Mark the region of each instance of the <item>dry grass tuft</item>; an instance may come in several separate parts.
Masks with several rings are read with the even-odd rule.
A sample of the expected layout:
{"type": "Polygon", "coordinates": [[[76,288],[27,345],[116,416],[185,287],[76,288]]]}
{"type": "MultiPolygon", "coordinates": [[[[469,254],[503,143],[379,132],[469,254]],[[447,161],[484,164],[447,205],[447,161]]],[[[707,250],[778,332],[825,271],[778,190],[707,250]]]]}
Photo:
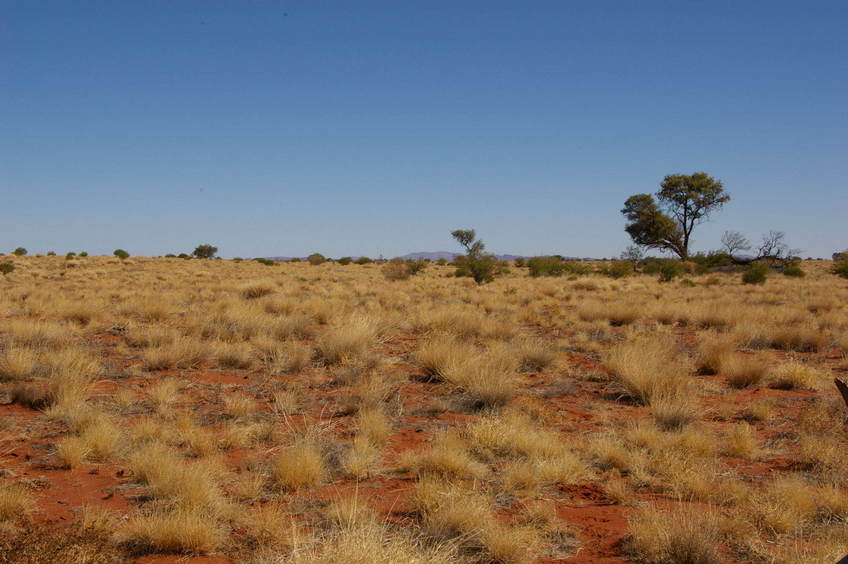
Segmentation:
{"type": "Polygon", "coordinates": [[[150,515],[136,516],[128,523],[124,532],[126,542],[138,550],[150,552],[154,551],[169,553],[204,554],[215,550],[224,541],[224,534],[214,519],[207,515],[182,509],[177,509],[172,511],[158,512],[150,515]]]}
{"type": "Polygon", "coordinates": [[[8,521],[19,518],[24,517],[31,512],[34,507],[34,501],[29,490],[22,485],[13,483],[7,483],[0,486],[0,522],[8,521]]]}
{"type": "Polygon", "coordinates": [[[327,477],[327,471],[322,453],[316,444],[309,440],[303,440],[281,450],[279,454],[272,460],[270,471],[271,478],[278,488],[287,491],[292,491],[319,484],[327,477]]]}
{"type": "Polygon", "coordinates": [[[636,511],[630,519],[630,531],[629,542],[631,551],[636,558],[643,562],[676,564],[680,563],[693,564],[713,564],[719,562],[717,548],[720,538],[716,515],[708,512],[700,512],[684,506],[671,511],[664,511],[655,506],[649,505],[636,511]]]}

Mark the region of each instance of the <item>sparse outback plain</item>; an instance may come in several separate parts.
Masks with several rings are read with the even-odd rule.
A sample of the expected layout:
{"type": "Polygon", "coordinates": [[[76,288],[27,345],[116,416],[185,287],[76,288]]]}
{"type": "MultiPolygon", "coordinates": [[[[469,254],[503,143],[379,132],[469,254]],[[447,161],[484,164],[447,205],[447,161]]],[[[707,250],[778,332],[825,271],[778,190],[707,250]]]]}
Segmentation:
{"type": "Polygon", "coordinates": [[[0,562],[461,563],[643,562],[648,563],[778,562],[830,564],[848,553],[848,470],[845,465],[847,409],[832,380],[848,376],[848,281],[831,273],[831,261],[803,261],[804,277],[772,275],[765,284],[744,284],[737,273],[694,274],[664,282],[644,273],[615,278],[598,273],[601,263],[585,263],[579,275],[535,278],[514,264],[485,286],[454,276],[455,266],[431,264],[407,277],[382,264],[286,263],[199,259],[7,256],[14,268],[0,278],[0,562]]]}

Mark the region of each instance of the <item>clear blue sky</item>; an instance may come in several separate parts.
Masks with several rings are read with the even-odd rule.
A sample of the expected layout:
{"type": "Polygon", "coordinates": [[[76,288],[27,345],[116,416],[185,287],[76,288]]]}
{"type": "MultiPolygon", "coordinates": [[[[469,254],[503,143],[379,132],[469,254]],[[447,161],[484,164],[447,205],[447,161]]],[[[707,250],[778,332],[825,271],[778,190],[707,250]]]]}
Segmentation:
{"type": "Polygon", "coordinates": [[[24,245],[32,252],[79,250],[105,254],[120,246],[137,255],[189,251],[198,243],[214,242],[225,256],[303,255],[316,250],[332,256],[357,254],[394,256],[412,251],[455,250],[449,230],[474,226],[493,252],[614,256],[629,243],[619,211],[628,194],[654,191],[665,173],[703,170],[721,179],[734,200],[695,235],[694,249],[715,248],[724,229],[739,229],[755,240],[768,229],[783,230],[804,255],[825,256],[848,245],[848,184],[848,2],[694,2],[306,1],[36,1],[0,2],[0,251],[24,245]]]}

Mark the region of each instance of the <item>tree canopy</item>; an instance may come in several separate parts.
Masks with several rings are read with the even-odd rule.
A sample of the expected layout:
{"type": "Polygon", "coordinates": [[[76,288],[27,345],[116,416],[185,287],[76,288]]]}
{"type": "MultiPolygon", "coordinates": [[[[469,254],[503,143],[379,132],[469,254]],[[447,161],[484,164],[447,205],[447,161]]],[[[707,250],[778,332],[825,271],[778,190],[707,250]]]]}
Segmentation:
{"type": "Polygon", "coordinates": [[[721,208],[731,198],[724,190],[722,182],[703,172],[696,172],[690,175],[680,174],[672,174],[665,177],[655,195],[647,194],[636,194],[627,199],[621,212],[628,221],[625,229],[635,243],[643,247],[663,250],[674,253],[684,260],[688,259],[691,236],[695,226],[706,220],[712,212],[721,208]]]}

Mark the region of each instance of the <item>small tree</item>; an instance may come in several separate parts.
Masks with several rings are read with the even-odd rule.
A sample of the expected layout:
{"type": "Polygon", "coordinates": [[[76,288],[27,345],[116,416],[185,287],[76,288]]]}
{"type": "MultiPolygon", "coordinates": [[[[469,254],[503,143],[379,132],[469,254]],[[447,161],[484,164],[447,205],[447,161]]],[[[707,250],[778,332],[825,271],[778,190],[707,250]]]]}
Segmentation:
{"type": "Polygon", "coordinates": [[[721,238],[722,247],[732,259],[737,252],[751,249],[751,244],[747,238],[741,233],[737,231],[725,231],[721,238]]]}
{"type": "Polygon", "coordinates": [[[88,257],[88,253],[85,251],[83,251],[79,253],[80,258],[81,257],[88,257]]]}
{"type": "Polygon", "coordinates": [[[203,259],[210,259],[214,258],[218,251],[217,247],[210,244],[201,244],[196,247],[192,253],[192,255],[198,258],[203,259]]]}
{"type": "Polygon", "coordinates": [[[130,255],[128,252],[122,249],[115,249],[117,250],[113,251],[113,255],[122,260],[123,260],[127,259],[130,255]]]}
{"type": "Polygon", "coordinates": [[[308,262],[312,265],[319,265],[323,263],[327,260],[325,256],[319,253],[313,253],[307,257],[308,262]]]}
{"type": "Polygon", "coordinates": [[[339,258],[337,262],[341,265],[345,266],[351,264],[353,261],[352,257],[347,256],[349,257],[343,257],[339,258]]]}
{"type": "Polygon", "coordinates": [[[15,270],[15,265],[9,261],[4,262],[0,263],[0,271],[4,276],[4,277],[15,270]]]}
{"type": "Polygon", "coordinates": [[[477,240],[475,230],[469,230],[455,230],[450,234],[466,249],[466,255],[456,258],[457,269],[454,275],[472,277],[478,285],[492,281],[498,265],[494,255],[484,253],[485,245],[481,240],[477,240]]]}
{"type": "Polygon", "coordinates": [[[731,198],[725,191],[721,182],[703,172],[696,172],[690,175],[680,174],[667,175],[664,179],[655,195],[656,199],[651,194],[637,194],[627,199],[621,212],[629,222],[625,229],[637,245],[672,252],[682,260],[688,260],[691,236],[695,226],[706,220],[712,212],[720,209],[731,198]]]}
{"type": "Polygon", "coordinates": [[[28,253],[27,249],[22,247],[17,247],[12,253],[16,256],[24,256],[28,253]]]}

